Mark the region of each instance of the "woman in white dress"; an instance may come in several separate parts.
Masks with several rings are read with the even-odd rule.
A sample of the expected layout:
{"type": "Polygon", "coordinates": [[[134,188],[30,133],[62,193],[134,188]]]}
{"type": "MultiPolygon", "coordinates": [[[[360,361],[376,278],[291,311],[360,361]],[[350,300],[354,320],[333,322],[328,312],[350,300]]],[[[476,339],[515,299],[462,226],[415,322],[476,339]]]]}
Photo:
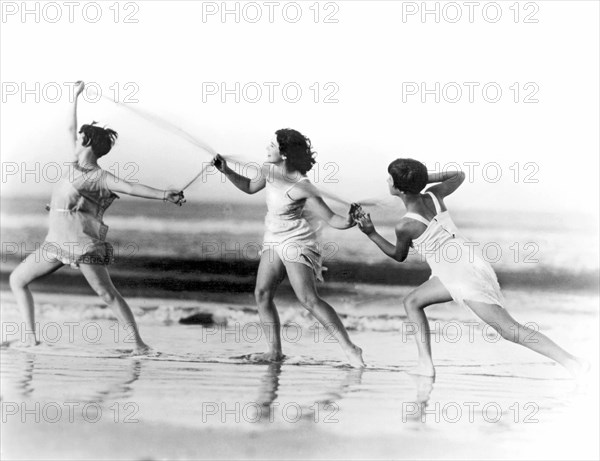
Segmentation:
{"type": "Polygon", "coordinates": [[[31,283],[56,271],[64,265],[79,269],[90,286],[113,311],[121,322],[131,329],[137,353],[147,353],[151,350],[142,340],[131,309],[114,285],[107,268],[113,261],[113,247],[106,239],[108,228],[103,221],[104,213],[120,193],[150,199],[168,201],[178,205],[185,203],[182,192],[175,190],[162,190],[136,183],[131,183],[113,175],[99,166],[98,160],[110,152],[117,138],[116,131],[91,124],[84,124],[79,128],[77,121],[77,102],[86,85],[78,80],[72,111],[72,121],[69,131],[72,145],[71,162],[67,163],[60,180],[54,186],[49,207],[49,230],[44,243],[17,266],[10,276],[9,282],[17,303],[23,312],[25,323],[24,337],[30,346],[39,345],[36,330],[34,301],[30,288],[31,283]]]}
{"type": "Polygon", "coordinates": [[[272,362],[283,360],[280,332],[280,320],[273,300],[277,288],[287,274],[291,285],[299,301],[326,329],[338,341],[351,365],[357,367],[364,366],[361,349],[352,343],[344,326],[334,309],[317,294],[316,280],[322,281],[322,256],[318,242],[320,219],[336,229],[347,229],[355,225],[350,213],[344,217],[333,212],[322,199],[318,190],[305,176],[315,162],[310,140],[296,130],[284,129],[277,131],[267,147],[267,158],[258,179],[252,180],[233,171],[219,154],[213,160],[213,164],[239,189],[248,194],[253,194],[265,188],[268,212],[265,218],[266,229],[256,283],[255,296],[263,330],[266,336],[269,348],[268,353],[251,355],[252,360],[272,362]]]}
{"type": "Polygon", "coordinates": [[[431,278],[407,296],[403,301],[409,320],[415,324],[419,333],[417,341],[419,362],[413,374],[435,376],[435,371],[431,354],[430,329],[423,309],[433,304],[454,301],[469,308],[480,318],[495,329],[503,338],[522,345],[554,360],[576,375],[588,366],[585,362],[568,353],[543,334],[517,323],[503,307],[504,300],[494,271],[489,263],[473,252],[466,239],[461,236],[444,203],[444,198],[454,192],[466,178],[463,172],[449,172],[429,174],[424,164],[413,159],[396,159],[388,167],[389,176],[388,181],[390,193],[402,199],[407,211],[396,227],[396,246],[377,233],[369,215],[361,212],[357,219],[359,227],[385,254],[400,262],[405,260],[411,245],[425,259],[432,271],[431,278]],[[421,193],[428,183],[440,183],[429,188],[425,193],[421,193]]]}

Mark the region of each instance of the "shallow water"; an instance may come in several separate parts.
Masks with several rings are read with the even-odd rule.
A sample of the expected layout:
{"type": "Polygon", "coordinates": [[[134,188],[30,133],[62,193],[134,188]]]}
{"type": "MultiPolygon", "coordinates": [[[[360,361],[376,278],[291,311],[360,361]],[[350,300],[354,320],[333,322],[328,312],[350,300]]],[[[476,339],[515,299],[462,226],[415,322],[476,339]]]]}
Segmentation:
{"type": "MultiPolygon", "coordinates": [[[[368,368],[358,371],[347,366],[337,344],[308,322],[285,333],[284,350],[288,358],[281,364],[254,364],[238,356],[264,350],[264,340],[251,325],[252,311],[243,314],[249,317],[228,318],[219,326],[186,326],[141,316],[141,332],[157,353],[149,356],[133,356],[123,334],[109,318],[76,318],[46,304],[38,320],[48,339],[53,324],[63,325],[59,340],[31,349],[11,341],[0,349],[2,377],[3,457],[111,459],[270,458],[285,455],[294,458],[428,458],[494,458],[525,457],[546,459],[598,457],[597,366],[587,384],[578,387],[560,367],[529,351],[492,336],[480,326],[470,326],[468,317],[455,321],[441,310],[436,316],[439,329],[432,341],[438,376],[435,381],[406,374],[416,357],[414,339],[399,331],[351,331],[352,339],[363,348],[368,368]],[[77,321],[70,338],[63,323],[77,321]],[[127,449],[119,446],[120,437],[128,437],[127,449]],[[89,438],[113,441],[101,444],[89,438]]],[[[573,312],[526,311],[525,320],[535,316],[542,330],[577,354],[583,354],[597,363],[597,338],[580,334],[598,315],[581,308],[581,299],[573,296],[573,312]]],[[[14,314],[10,308],[3,317],[3,332],[14,314]]]]}

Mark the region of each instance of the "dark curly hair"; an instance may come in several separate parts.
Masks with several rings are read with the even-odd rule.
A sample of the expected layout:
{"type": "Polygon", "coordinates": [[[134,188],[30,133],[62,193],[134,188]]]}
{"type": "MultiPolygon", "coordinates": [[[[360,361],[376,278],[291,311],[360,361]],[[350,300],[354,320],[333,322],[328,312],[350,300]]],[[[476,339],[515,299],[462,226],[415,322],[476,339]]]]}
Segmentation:
{"type": "Polygon", "coordinates": [[[281,129],[275,132],[279,148],[280,154],[286,156],[286,164],[290,170],[299,172],[300,174],[304,175],[309,171],[316,162],[315,158],[316,152],[312,151],[311,140],[294,129],[281,129]]]}
{"type": "Polygon", "coordinates": [[[97,122],[93,121],[92,124],[85,124],[81,126],[79,133],[83,133],[83,147],[91,146],[93,153],[99,158],[107,154],[113,146],[118,136],[117,132],[111,129],[95,126],[97,122]]]}
{"type": "Polygon", "coordinates": [[[407,158],[403,159],[397,159],[390,163],[388,167],[388,173],[392,176],[394,187],[403,192],[413,194],[417,194],[421,192],[427,184],[428,178],[428,172],[426,166],[422,163],[416,160],[407,158]]]}

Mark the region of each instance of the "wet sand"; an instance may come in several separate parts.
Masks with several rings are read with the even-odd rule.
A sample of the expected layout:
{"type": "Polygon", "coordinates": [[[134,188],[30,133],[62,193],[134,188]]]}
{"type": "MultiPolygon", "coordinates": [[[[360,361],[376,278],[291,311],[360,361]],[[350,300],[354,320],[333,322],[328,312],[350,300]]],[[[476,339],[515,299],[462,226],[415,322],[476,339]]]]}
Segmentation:
{"type": "MultiPolygon", "coordinates": [[[[111,318],[95,298],[37,294],[40,327],[49,340],[55,328],[61,337],[32,350],[12,341],[0,351],[2,374],[2,459],[300,459],[423,459],[427,458],[464,459],[597,459],[598,387],[596,364],[587,382],[578,385],[560,368],[541,356],[492,336],[451,304],[434,307],[430,315],[437,331],[432,341],[438,376],[434,382],[405,373],[416,359],[414,339],[400,330],[379,331],[395,293],[380,293],[380,306],[341,306],[348,325],[360,311],[371,314],[371,322],[357,322],[350,335],[364,350],[368,367],[361,371],[347,367],[337,344],[331,341],[291,304],[281,303],[286,332],[283,347],[288,359],[282,364],[253,364],[238,356],[264,350],[264,340],[257,332],[253,307],[244,304],[177,302],[182,310],[167,309],[170,299],[131,299],[143,336],[161,354],[156,356],[131,356],[131,346],[111,318]],[[217,325],[179,325],[176,318],[199,308],[226,316],[217,325]]],[[[599,322],[593,296],[569,295],[555,296],[532,292],[506,293],[515,302],[515,316],[523,321],[534,321],[556,341],[597,364],[598,338],[584,333],[599,322]]],[[[2,292],[3,339],[19,318],[10,293],[2,292]]]]}

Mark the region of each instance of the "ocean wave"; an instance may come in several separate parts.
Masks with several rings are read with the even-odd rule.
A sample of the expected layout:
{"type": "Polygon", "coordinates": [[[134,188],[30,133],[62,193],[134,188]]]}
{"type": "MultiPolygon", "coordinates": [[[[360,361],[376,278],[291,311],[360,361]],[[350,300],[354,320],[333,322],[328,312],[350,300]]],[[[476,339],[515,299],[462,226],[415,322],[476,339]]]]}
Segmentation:
{"type": "MultiPolygon", "coordinates": [[[[219,216],[207,212],[184,216],[145,216],[135,213],[131,215],[110,215],[105,220],[110,229],[107,239],[117,249],[123,249],[118,257],[174,258],[203,259],[208,258],[246,260],[248,252],[256,260],[255,247],[262,242],[264,229],[263,216],[257,211],[254,215],[248,214],[242,219],[234,219],[231,215],[219,216]]],[[[549,271],[576,276],[585,272],[598,271],[598,242],[586,227],[557,229],[545,224],[533,230],[527,226],[512,229],[494,226],[485,228],[464,226],[463,234],[469,243],[468,251],[483,257],[499,271],[517,273],[549,271]]],[[[385,265],[391,261],[356,229],[341,231],[325,227],[322,232],[321,241],[326,263],[333,261],[350,262],[360,261],[368,265],[385,265]]],[[[0,216],[3,242],[23,244],[27,248],[32,248],[36,241],[40,244],[47,232],[47,214],[28,212],[21,215],[3,212],[0,216]]],[[[393,226],[377,224],[377,228],[380,234],[392,242],[396,238],[393,226]]],[[[424,262],[410,250],[408,264],[424,262]]],[[[447,257],[454,257],[451,250],[447,257]]]]}
{"type": "MultiPolygon", "coordinates": [[[[265,230],[262,220],[240,220],[236,219],[216,220],[210,218],[204,219],[194,219],[178,220],[140,216],[112,216],[104,221],[111,230],[136,231],[151,232],[169,234],[191,234],[208,233],[212,234],[226,232],[231,235],[241,235],[249,233],[261,233],[265,230]]],[[[2,228],[13,230],[27,228],[42,228],[47,226],[48,218],[44,214],[9,215],[1,214],[2,228]]]]}

